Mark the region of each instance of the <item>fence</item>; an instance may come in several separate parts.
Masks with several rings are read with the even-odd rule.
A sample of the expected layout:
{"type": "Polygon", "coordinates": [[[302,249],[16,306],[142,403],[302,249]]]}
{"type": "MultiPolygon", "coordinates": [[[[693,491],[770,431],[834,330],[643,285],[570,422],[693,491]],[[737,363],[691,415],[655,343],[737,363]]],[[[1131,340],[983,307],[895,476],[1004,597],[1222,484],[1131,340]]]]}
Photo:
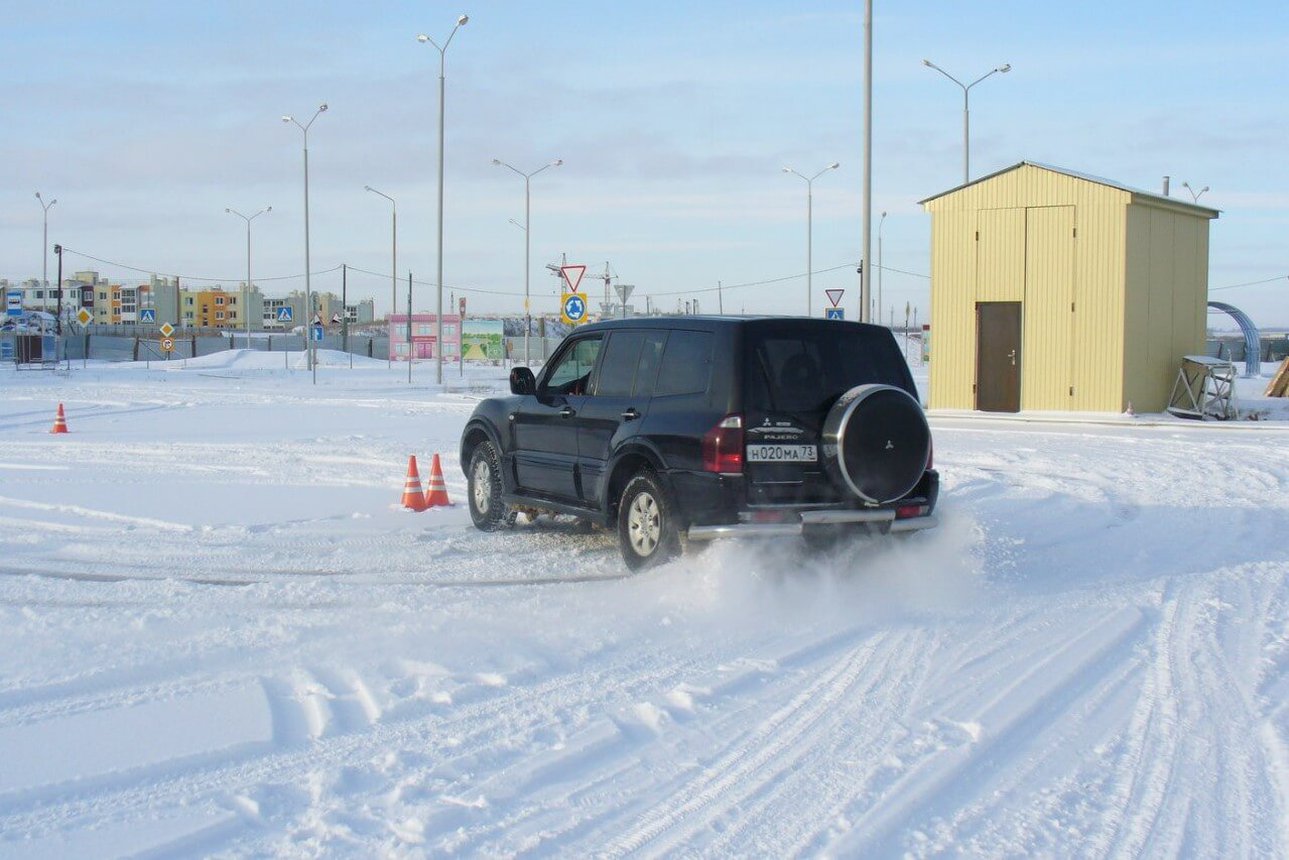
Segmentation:
{"type": "MultiPolygon", "coordinates": [[[[53,336],[44,339],[50,342],[46,349],[46,361],[53,361],[55,352],[58,360],[78,360],[91,359],[117,362],[126,361],[165,360],[165,354],[160,347],[159,337],[150,331],[147,336],[125,336],[117,334],[66,334],[57,340],[58,344],[55,350],[53,336]]],[[[201,357],[232,349],[248,349],[245,337],[232,339],[222,336],[178,334],[172,338],[174,348],[170,355],[171,360],[201,357]]],[[[297,335],[272,335],[268,336],[251,336],[249,349],[268,352],[302,352],[306,345],[305,337],[297,335]]],[[[382,359],[387,356],[388,338],[361,335],[348,337],[348,353],[382,359]]],[[[11,360],[19,358],[16,341],[20,336],[3,332],[0,336],[0,356],[11,360]]],[[[343,351],[345,344],[342,335],[327,335],[317,346],[321,349],[343,351]]]]}

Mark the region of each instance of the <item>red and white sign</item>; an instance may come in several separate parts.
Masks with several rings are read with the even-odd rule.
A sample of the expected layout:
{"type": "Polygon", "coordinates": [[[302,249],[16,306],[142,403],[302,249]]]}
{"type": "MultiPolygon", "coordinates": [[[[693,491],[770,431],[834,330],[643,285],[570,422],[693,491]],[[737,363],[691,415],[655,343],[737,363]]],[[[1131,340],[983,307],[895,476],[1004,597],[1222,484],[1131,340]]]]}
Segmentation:
{"type": "Polygon", "coordinates": [[[560,268],[561,274],[569,287],[569,292],[577,293],[578,287],[586,269],[586,265],[565,265],[560,268]]]}
{"type": "Polygon", "coordinates": [[[844,289],[827,289],[825,292],[833,307],[837,307],[844,293],[844,289]]]}

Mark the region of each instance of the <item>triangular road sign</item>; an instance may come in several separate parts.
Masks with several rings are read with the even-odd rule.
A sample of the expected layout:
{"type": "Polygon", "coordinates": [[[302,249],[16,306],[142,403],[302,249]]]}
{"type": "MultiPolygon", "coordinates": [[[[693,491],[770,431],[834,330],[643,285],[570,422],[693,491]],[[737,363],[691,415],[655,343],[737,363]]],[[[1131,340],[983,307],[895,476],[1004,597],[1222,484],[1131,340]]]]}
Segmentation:
{"type": "Polygon", "coordinates": [[[825,292],[833,307],[837,307],[844,293],[844,289],[827,289],[825,292]]]}
{"type": "Polygon", "coordinates": [[[615,290],[621,302],[625,304],[631,295],[635,288],[635,285],[619,283],[615,285],[615,290]]]}
{"type": "Polygon", "coordinates": [[[566,265],[560,267],[561,274],[569,287],[569,291],[575,293],[578,291],[578,287],[586,269],[586,265],[566,265]]]}

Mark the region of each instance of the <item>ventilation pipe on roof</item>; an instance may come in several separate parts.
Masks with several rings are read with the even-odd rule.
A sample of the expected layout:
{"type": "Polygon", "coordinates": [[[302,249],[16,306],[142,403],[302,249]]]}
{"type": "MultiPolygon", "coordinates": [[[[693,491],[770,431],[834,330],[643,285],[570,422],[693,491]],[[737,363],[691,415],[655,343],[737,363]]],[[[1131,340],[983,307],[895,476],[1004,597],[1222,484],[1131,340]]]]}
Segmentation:
{"type": "Polygon", "coordinates": [[[1163,178],[1162,194],[1166,197],[1170,196],[1170,176],[1166,174],[1163,178]]]}

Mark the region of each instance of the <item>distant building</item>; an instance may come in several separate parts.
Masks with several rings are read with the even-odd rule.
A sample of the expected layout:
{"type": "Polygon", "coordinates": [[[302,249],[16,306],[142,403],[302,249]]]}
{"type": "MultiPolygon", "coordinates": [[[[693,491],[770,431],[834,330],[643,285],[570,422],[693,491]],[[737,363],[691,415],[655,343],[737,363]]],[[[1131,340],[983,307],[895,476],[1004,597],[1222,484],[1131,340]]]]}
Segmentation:
{"type": "MultiPolygon", "coordinates": [[[[389,318],[390,327],[389,342],[389,358],[394,360],[423,359],[436,358],[437,324],[437,314],[413,314],[411,318],[411,341],[408,340],[408,315],[392,314],[389,318]]],[[[443,357],[445,361],[456,361],[461,353],[461,317],[457,315],[443,315],[443,357]]]]}

